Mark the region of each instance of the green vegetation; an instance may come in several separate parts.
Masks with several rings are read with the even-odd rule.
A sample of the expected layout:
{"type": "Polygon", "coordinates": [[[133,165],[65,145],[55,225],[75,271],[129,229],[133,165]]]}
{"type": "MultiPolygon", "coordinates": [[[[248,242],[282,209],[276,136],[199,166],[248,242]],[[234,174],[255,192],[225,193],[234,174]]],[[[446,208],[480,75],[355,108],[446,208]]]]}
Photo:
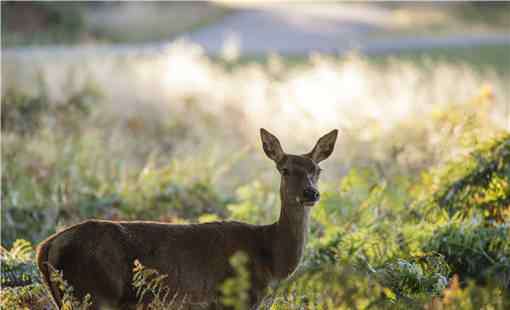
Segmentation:
{"type": "Polygon", "coordinates": [[[193,30],[223,18],[231,10],[223,6],[211,3],[201,3],[179,2],[167,3],[159,2],[139,4],[135,3],[117,3],[53,2],[26,2],[2,1],[2,47],[9,47],[25,45],[56,44],[73,44],[99,42],[141,43],[167,40],[181,33],[193,30]]]}
{"type": "Polygon", "coordinates": [[[137,43],[166,41],[180,34],[192,31],[218,21],[230,13],[231,9],[218,3],[210,2],[176,2],[133,3],[129,4],[105,5],[99,8],[93,8],[84,12],[87,29],[97,40],[109,42],[128,43],[137,43]]]}
{"type": "Polygon", "coordinates": [[[133,276],[133,286],[136,290],[140,303],[144,303],[144,299],[151,298],[151,304],[149,309],[167,309],[173,307],[182,306],[176,302],[174,296],[170,295],[169,289],[165,286],[163,281],[168,277],[160,274],[157,270],[149,268],[143,265],[137,260],[134,261],[133,276]]]}
{"type": "Polygon", "coordinates": [[[510,57],[508,57],[510,50],[510,45],[487,45],[485,46],[465,48],[460,47],[454,48],[439,48],[415,51],[406,51],[390,55],[376,56],[370,58],[376,63],[388,64],[388,62],[397,60],[399,61],[406,60],[414,62],[426,68],[430,68],[430,64],[440,61],[451,63],[463,64],[467,64],[471,67],[481,71],[489,69],[495,70],[499,74],[510,75],[510,57]]]}
{"type": "MultiPolygon", "coordinates": [[[[272,164],[264,158],[257,135],[258,127],[267,127],[281,136],[285,150],[292,153],[305,152],[320,134],[334,127],[341,129],[337,149],[323,167],[321,203],[313,208],[309,239],[303,262],[292,278],[272,287],[264,304],[272,309],[505,309],[509,308],[510,250],[509,230],[510,138],[508,131],[508,77],[486,70],[475,70],[471,64],[432,59],[427,70],[408,59],[395,59],[383,66],[361,57],[338,58],[318,56],[294,66],[275,56],[263,64],[241,64],[227,68],[188,46],[177,46],[157,58],[112,59],[85,59],[78,65],[44,59],[20,59],[4,64],[6,79],[2,98],[2,235],[1,306],[7,308],[42,309],[50,304],[34,264],[34,245],[62,227],[90,218],[117,219],[146,219],[180,223],[235,219],[252,223],[271,223],[278,214],[278,180],[272,164]]],[[[164,308],[173,302],[160,282],[165,276],[136,262],[133,283],[142,298],[154,298],[153,309],[164,308]]],[[[246,293],[246,261],[241,254],[231,260],[237,276],[224,282],[222,301],[243,310],[246,293]]],[[[70,287],[65,297],[71,308],[85,308],[89,300],[75,300],[70,287]]]]}
{"type": "Polygon", "coordinates": [[[223,295],[220,301],[223,305],[230,307],[236,310],[242,310],[248,308],[250,283],[249,281],[250,275],[246,267],[250,258],[241,252],[233,255],[230,259],[230,263],[235,272],[235,275],[225,281],[220,289],[223,295]]]}
{"type": "Polygon", "coordinates": [[[70,2],[64,3],[44,2],[34,3],[2,2],[2,47],[25,44],[64,43],[75,43],[81,41],[86,36],[84,28],[85,24],[83,16],[83,6],[74,4],[70,2]]]}
{"type": "Polygon", "coordinates": [[[373,36],[390,38],[398,35],[402,36],[439,36],[463,33],[468,34],[506,33],[510,25],[507,17],[510,11],[510,6],[507,2],[483,1],[469,1],[464,2],[438,2],[434,3],[402,2],[391,2],[379,3],[379,5],[392,10],[393,25],[390,30],[383,29],[369,35],[373,36]]]}
{"type": "MultiPolygon", "coordinates": [[[[420,50],[416,50],[404,51],[381,55],[364,56],[365,60],[376,65],[386,66],[390,65],[394,62],[400,63],[404,61],[413,63],[424,70],[434,70],[433,66],[439,63],[445,63],[462,65],[466,65],[478,71],[484,71],[491,70],[500,75],[506,76],[510,76],[510,57],[508,57],[510,50],[510,45],[483,45],[485,46],[473,47],[435,48],[420,50]]],[[[229,62],[219,59],[217,61],[224,63],[225,67],[229,69],[250,64],[257,64],[268,65],[271,61],[271,57],[261,57],[243,57],[233,62],[229,62]]],[[[293,56],[280,59],[285,66],[303,66],[310,63],[310,57],[300,56],[293,56]]]]}
{"type": "Polygon", "coordinates": [[[501,29],[506,29],[506,27],[510,26],[510,23],[506,17],[510,9],[510,4],[506,2],[472,2],[470,3],[464,3],[459,5],[458,9],[454,10],[453,9],[453,13],[466,22],[475,22],[501,27],[501,29]]]}

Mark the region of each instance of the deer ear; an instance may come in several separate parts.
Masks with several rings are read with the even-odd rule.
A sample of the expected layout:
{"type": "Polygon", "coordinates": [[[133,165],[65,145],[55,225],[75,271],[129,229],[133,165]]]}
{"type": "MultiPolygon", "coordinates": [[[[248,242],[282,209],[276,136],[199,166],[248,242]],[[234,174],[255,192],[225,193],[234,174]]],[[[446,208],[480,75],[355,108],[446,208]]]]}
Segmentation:
{"type": "Polygon", "coordinates": [[[338,129],[336,129],[321,137],[313,149],[310,153],[305,155],[314,161],[314,162],[318,163],[328,158],[332,154],[337,137],[338,133],[338,129]]]}
{"type": "Polygon", "coordinates": [[[268,157],[276,162],[280,162],[284,157],[285,155],[278,139],[273,135],[266,130],[262,128],[261,127],[260,131],[263,148],[265,153],[268,157]]]}

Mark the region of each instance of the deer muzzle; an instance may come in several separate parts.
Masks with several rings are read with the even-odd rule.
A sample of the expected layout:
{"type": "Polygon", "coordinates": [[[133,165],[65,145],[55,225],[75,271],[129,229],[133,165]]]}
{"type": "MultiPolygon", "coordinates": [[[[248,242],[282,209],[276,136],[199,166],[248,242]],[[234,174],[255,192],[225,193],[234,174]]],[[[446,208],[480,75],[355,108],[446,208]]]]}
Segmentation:
{"type": "Polygon", "coordinates": [[[320,198],[320,194],[315,188],[309,187],[310,188],[305,188],[303,192],[303,204],[309,206],[311,206],[318,202],[320,198]]]}

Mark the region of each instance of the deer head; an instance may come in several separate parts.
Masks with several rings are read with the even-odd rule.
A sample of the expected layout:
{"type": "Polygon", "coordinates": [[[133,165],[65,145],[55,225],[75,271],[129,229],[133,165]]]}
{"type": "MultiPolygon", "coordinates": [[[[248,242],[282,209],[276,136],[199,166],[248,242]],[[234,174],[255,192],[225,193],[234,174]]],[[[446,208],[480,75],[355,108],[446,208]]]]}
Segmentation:
{"type": "Polygon", "coordinates": [[[276,163],[276,166],[281,175],[281,188],[282,198],[289,204],[296,203],[301,206],[313,206],[319,201],[320,195],[317,185],[321,170],[319,163],[329,157],[333,151],[335,143],[337,138],[338,130],[334,130],[320,138],[313,149],[309,153],[302,155],[296,155],[286,154],[283,150],[278,139],[266,130],[262,128],[260,132],[265,154],[276,163]]]}

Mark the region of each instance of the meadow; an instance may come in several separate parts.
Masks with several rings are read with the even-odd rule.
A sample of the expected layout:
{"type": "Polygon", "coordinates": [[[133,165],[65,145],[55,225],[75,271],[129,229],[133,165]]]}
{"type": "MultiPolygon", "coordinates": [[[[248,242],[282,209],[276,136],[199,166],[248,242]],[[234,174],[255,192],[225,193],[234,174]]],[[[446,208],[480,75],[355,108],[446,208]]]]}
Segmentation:
{"type": "MultiPolygon", "coordinates": [[[[341,130],[334,154],[324,163],[320,186],[323,198],[313,210],[308,245],[301,266],[291,279],[272,287],[265,303],[267,309],[508,309],[510,305],[510,117],[510,68],[501,47],[489,51],[495,62],[480,63],[485,57],[436,57],[399,55],[381,59],[352,54],[340,57],[315,54],[293,62],[274,54],[258,61],[211,59],[197,46],[180,41],[157,55],[78,54],[71,57],[41,52],[30,56],[7,54],[2,60],[2,238],[1,309],[47,309],[49,301],[33,261],[36,243],[62,228],[89,218],[158,220],[176,223],[191,223],[234,219],[256,224],[273,223],[279,214],[278,173],[261,149],[258,131],[263,126],[278,135],[287,153],[307,153],[318,137],[334,128],[341,130]]],[[[242,254],[231,261],[239,274],[223,284],[224,303],[238,309],[246,309],[246,271],[242,254]]],[[[133,285],[156,297],[151,309],[170,308],[156,272],[139,263],[133,285]]],[[[86,309],[88,302],[74,299],[69,286],[65,299],[68,309],[86,309]]]]}

